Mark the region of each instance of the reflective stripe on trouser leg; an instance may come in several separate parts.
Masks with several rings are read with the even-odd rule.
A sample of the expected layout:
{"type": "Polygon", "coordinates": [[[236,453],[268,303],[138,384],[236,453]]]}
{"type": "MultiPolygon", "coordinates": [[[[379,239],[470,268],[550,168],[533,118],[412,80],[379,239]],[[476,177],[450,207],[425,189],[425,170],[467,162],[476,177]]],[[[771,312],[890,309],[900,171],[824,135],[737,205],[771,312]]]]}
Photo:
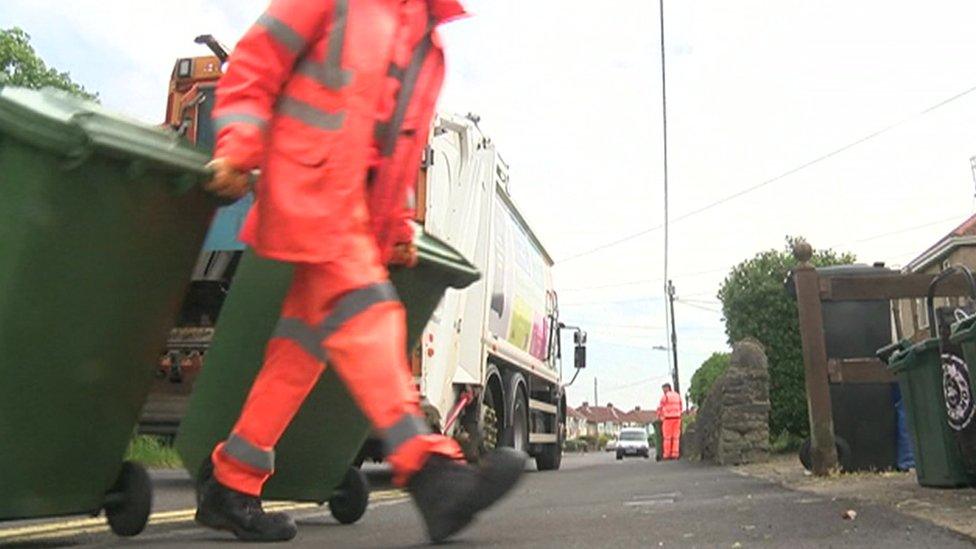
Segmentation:
{"type": "MultiPolygon", "coordinates": [[[[258,448],[273,449],[307,396],[314,387],[324,369],[324,365],[292,342],[280,339],[272,339],[267,346],[264,363],[253,385],[229,440],[236,437],[258,448]]],[[[251,495],[260,495],[262,487],[273,471],[254,467],[234,454],[224,451],[227,445],[223,444],[217,448],[213,454],[216,478],[226,486],[251,495]]]]}
{"type": "Polygon", "coordinates": [[[413,415],[405,415],[398,422],[383,430],[383,444],[386,455],[392,455],[396,454],[397,450],[412,439],[418,436],[430,434],[430,429],[425,420],[421,417],[413,415]]]}
{"type": "Polygon", "coordinates": [[[234,459],[259,471],[270,473],[274,470],[274,464],[275,454],[274,450],[264,450],[233,433],[224,444],[223,448],[223,452],[234,459]]]}
{"type": "Polygon", "coordinates": [[[425,434],[428,429],[422,424],[419,398],[407,360],[405,311],[399,303],[383,303],[375,306],[348,321],[344,326],[325,341],[331,364],[363,412],[378,431],[384,434],[388,461],[394,469],[396,483],[401,486],[424,464],[430,455],[437,454],[453,459],[461,459],[462,454],[458,445],[453,439],[437,434],[425,434]]]}

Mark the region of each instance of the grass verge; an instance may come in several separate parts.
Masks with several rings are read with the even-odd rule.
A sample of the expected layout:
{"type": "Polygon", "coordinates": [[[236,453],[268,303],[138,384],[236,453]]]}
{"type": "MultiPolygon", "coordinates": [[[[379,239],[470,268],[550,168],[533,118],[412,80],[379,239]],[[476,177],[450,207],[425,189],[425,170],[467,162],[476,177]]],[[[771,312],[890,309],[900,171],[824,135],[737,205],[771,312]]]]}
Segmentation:
{"type": "Polygon", "coordinates": [[[183,467],[182,462],[176,450],[168,443],[158,437],[143,435],[138,435],[130,443],[126,453],[126,460],[137,462],[149,468],[164,469],[175,469],[183,467]]]}

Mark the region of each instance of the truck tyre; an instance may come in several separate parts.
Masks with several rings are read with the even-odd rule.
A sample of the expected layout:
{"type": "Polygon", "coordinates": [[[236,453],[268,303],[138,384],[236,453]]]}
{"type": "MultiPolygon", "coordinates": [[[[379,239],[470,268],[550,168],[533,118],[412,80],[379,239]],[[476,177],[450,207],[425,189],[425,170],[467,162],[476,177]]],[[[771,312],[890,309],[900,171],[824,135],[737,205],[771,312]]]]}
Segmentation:
{"type": "Polygon", "coordinates": [[[528,424],[529,420],[528,403],[524,384],[518,384],[515,392],[512,408],[512,421],[507,439],[511,447],[527,454],[529,451],[529,428],[528,424]]]}
{"type": "Polygon", "coordinates": [[[543,445],[542,450],[537,454],[535,458],[537,468],[540,472],[560,469],[565,435],[565,421],[561,406],[557,418],[557,443],[543,445]]]}

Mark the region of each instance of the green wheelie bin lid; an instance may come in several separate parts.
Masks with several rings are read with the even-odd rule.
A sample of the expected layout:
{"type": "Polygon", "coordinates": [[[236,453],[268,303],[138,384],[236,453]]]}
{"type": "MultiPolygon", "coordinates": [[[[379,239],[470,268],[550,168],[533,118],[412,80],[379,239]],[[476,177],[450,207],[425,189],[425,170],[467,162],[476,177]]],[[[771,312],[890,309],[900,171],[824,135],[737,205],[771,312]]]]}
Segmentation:
{"type": "Polygon", "coordinates": [[[98,512],[123,469],[122,459],[148,392],[156,364],[192,273],[215,203],[198,185],[206,176],[207,155],[183,143],[173,132],[120,117],[97,105],[56,90],[37,91],[8,87],[0,89],[0,347],[0,488],[0,520],[98,512]]]}
{"type": "MultiPolygon", "coordinates": [[[[216,328],[214,339],[192,393],[188,410],[180,425],[176,446],[188,471],[196,476],[216,444],[228,436],[263,362],[265,347],[277,324],[281,305],[291,281],[292,266],[258,257],[248,250],[240,263],[216,328]]],[[[268,499],[321,502],[328,501],[343,479],[370,432],[369,424],[332,368],[328,367],[276,447],[275,474],[266,484],[263,496],[268,499]]],[[[479,271],[450,246],[418,229],[415,240],[419,261],[417,267],[393,269],[390,275],[407,312],[409,349],[417,344],[425,327],[448,288],[462,289],[479,279],[479,271]]]]}
{"type": "Polygon", "coordinates": [[[976,342],[976,315],[965,319],[952,325],[950,340],[953,343],[959,345],[972,342],[976,342]]]}
{"type": "Polygon", "coordinates": [[[910,429],[914,440],[916,463],[916,473],[919,485],[936,487],[952,487],[972,485],[975,479],[968,472],[954,435],[948,424],[943,387],[942,355],[939,339],[931,338],[914,345],[902,341],[901,350],[893,352],[889,360],[889,370],[897,375],[904,400],[910,429]]]}

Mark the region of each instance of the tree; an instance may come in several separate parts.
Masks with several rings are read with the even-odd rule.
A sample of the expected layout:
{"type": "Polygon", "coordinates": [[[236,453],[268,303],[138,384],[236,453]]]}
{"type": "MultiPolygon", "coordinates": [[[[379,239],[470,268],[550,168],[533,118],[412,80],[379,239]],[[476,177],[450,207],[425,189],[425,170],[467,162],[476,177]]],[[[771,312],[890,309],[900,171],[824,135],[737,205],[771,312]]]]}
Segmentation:
{"type": "MultiPolygon", "coordinates": [[[[800,239],[788,237],[785,249],[764,251],[734,267],[721,286],[718,296],[722,303],[728,339],[730,344],[752,336],[765,346],[769,363],[771,412],[770,431],[773,436],[786,432],[799,436],[806,436],[809,430],[806,401],[803,364],[796,301],[785,289],[784,283],[796,262],[792,254],[793,244],[800,239]]],[[[853,254],[836,252],[828,249],[815,252],[811,262],[817,267],[853,263],[856,258],[853,254]]]]}
{"type": "Polygon", "coordinates": [[[47,66],[43,60],[39,57],[30,43],[30,35],[17,27],[9,29],[0,29],[0,85],[10,85],[38,89],[46,87],[53,87],[67,91],[90,100],[98,100],[97,95],[88,91],[82,86],[74,82],[68,72],[61,72],[47,66]]]}
{"type": "Polygon", "coordinates": [[[727,353],[713,353],[698,369],[692,377],[689,389],[690,400],[700,407],[704,404],[706,398],[713,384],[727,369],[730,363],[731,354],[727,353]]]}

